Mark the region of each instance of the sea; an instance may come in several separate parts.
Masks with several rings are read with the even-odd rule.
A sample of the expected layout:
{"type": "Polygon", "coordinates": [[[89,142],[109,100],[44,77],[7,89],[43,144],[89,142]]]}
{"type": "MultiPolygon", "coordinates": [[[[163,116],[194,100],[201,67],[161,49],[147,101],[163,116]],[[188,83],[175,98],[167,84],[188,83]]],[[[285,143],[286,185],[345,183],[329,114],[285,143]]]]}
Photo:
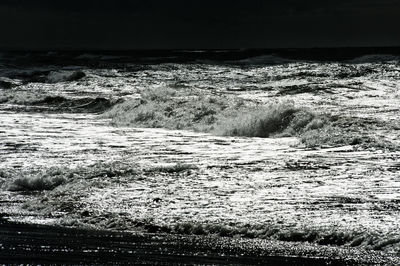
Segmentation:
{"type": "Polygon", "coordinates": [[[10,51],[0,53],[0,217],[9,221],[115,231],[224,237],[240,239],[262,239],[343,247],[360,250],[376,250],[398,257],[400,252],[400,48],[351,48],[247,50],[35,51],[10,51]]]}

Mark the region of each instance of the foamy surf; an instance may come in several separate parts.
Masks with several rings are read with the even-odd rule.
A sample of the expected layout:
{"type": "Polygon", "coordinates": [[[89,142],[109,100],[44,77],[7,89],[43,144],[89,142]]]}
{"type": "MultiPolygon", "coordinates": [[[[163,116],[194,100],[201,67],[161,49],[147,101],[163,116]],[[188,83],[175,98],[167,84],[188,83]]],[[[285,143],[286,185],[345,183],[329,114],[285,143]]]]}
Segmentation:
{"type": "Polygon", "coordinates": [[[285,64],[202,64],[196,63],[130,64],[103,68],[83,66],[81,70],[42,66],[43,72],[22,72],[9,70],[3,78],[9,88],[0,88],[0,155],[1,213],[9,220],[90,228],[251,239],[259,239],[349,247],[361,250],[381,250],[389,254],[399,254],[398,209],[400,186],[398,178],[399,140],[397,117],[399,113],[399,63],[393,60],[382,63],[357,64],[345,62],[298,61],[285,64]],[[68,76],[83,71],[86,75],[76,79],[68,76]]]}

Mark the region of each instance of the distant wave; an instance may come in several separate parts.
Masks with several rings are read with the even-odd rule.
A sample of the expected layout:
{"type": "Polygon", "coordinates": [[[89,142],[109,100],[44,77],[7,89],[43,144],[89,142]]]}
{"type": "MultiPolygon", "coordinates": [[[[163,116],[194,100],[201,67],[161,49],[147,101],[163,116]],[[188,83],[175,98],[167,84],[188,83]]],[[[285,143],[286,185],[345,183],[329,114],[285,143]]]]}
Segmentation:
{"type": "Polygon", "coordinates": [[[4,77],[0,77],[0,89],[10,89],[18,86],[22,84],[18,81],[4,77]]]}
{"type": "Polygon", "coordinates": [[[71,111],[78,112],[102,112],[110,108],[115,104],[111,100],[99,97],[95,98],[86,98],[70,99],[60,96],[48,96],[43,99],[32,104],[38,105],[53,106],[62,109],[67,109],[71,111]]]}
{"type": "Polygon", "coordinates": [[[79,70],[60,70],[54,71],[50,68],[43,68],[34,69],[36,68],[28,70],[16,70],[12,69],[4,72],[2,76],[11,79],[17,79],[23,82],[55,83],[61,82],[72,81],[76,81],[82,79],[87,75],[83,71],[79,70]]]}
{"type": "Polygon", "coordinates": [[[75,59],[96,59],[100,57],[100,55],[90,54],[85,53],[87,54],[82,54],[75,57],[75,59]]]}
{"type": "Polygon", "coordinates": [[[295,61],[288,59],[271,54],[272,55],[267,55],[257,56],[239,60],[234,61],[230,61],[230,62],[235,63],[245,64],[256,65],[264,65],[285,64],[290,63],[295,61]]]}
{"type": "Polygon", "coordinates": [[[85,77],[87,75],[82,71],[51,71],[47,76],[47,82],[54,83],[66,81],[74,81],[79,80],[85,77]]]}
{"type": "Polygon", "coordinates": [[[105,111],[109,109],[114,105],[120,101],[116,100],[112,100],[100,97],[94,98],[87,97],[83,98],[67,98],[63,96],[44,95],[19,92],[18,94],[4,96],[0,97],[0,103],[6,104],[13,104],[18,106],[11,107],[14,109],[32,111],[57,111],[83,113],[83,112],[92,113],[100,113],[105,111]]]}
{"type": "Polygon", "coordinates": [[[387,54],[372,54],[370,55],[366,55],[359,57],[353,59],[348,61],[350,63],[374,63],[379,62],[396,61],[400,61],[400,56],[393,55],[387,54]]]}
{"type": "Polygon", "coordinates": [[[101,60],[115,60],[125,58],[125,56],[120,56],[106,55],[96,54],[92,54],[84,53],[86,54],[82,54],[75,57],[75,59],[82,60],[96,60],[94,59],[101,60]]]}

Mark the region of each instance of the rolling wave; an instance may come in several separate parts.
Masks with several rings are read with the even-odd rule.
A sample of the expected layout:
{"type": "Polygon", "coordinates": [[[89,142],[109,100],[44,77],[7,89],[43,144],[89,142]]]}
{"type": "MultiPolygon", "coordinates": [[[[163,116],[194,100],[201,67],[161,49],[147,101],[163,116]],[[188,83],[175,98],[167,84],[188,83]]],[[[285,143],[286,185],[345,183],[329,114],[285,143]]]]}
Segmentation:
{"type": "Polygon", "coordinates": [[[257,56],[239,60],[233,61],[229,61],[233,63],[234,63],[250,65],[267,65],[286,64],[294,62],[296,61],[288,59],[275,55],[271,54],[272,55],[267,55],[257,56]]]}
{"type": "Polygon", "coordinates": [[[359,57],[353,59],[348,61],[348,62],[356,64],[371,63],[387,62],[392,61],[399,62],[400,60],[400,56],[393,55],[387,54],[372,54],[370,55],[366,55],[359,57]]]}
{"type": "Polygon", "coordinates": [[[6,96],[0,97],[0,103],[5,104],[12,104],[8,109],[31,111],[40,111],[63,112],[90,113],[101,113],[109,109],[116,104],[120,102],[120,100],[112,100],[101,97],[92,98],[88,97],[80,98],[68,98],[63,96],[45,95],[28,93],[23,93],[13,94],[6,96]]]}

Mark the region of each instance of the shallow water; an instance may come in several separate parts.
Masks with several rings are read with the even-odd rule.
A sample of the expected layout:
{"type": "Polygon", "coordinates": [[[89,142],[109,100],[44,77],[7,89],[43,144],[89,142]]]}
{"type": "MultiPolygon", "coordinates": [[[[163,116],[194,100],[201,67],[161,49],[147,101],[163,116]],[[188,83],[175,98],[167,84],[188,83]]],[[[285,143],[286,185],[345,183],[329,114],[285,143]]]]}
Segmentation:
{"type": "Polygon", "coordinates": [[[400,63],[396,60],[385,62],[349,63],[287,62],[275,65],[211,64],[182,64],[126,65],[116,68],[68,67],[63,70],[53,66],[43,67],[55,71],[68,71],[79,68],[87,75],[79,80],[54,82],[29,80],[18,74],[28,69],[2,69],[3,76],[14,80],[17,85],[7,89],[0,89],[0,114],[0,203],[0,211],[13,220],[132,231],[141,230],[179,233],[214,234],[247,238],[262,238],[339,245],[351,245],[357,248],[382,249],[390,253],[398,254],[400,247],[400,193],[399,164],[400,150],[396,148],[399,143],[400,63]],[[114,127],[104,115],[91,111],[37,103],[46,96],[61,96],[67,99],[96,98],[101,97],[112,100],[139,98],[142,91],[165,87],[186,93],[238,97],[258,103],[282,101],[294,101],[295,105],[309,107],[316,111],[347,118],[360,124],[358,134],[391,142],[395,148],[387,149],[377,146],[340,145],[309,149],[296,136],[267,138],[229,137],[190,131],[132,127],[114,127]],[[26,176],[27,180],[45,175],[52,168],[57,168],[65,181],[62,185],[44,191],[9,191],[10,186],[16,179],[26,176]]]}

